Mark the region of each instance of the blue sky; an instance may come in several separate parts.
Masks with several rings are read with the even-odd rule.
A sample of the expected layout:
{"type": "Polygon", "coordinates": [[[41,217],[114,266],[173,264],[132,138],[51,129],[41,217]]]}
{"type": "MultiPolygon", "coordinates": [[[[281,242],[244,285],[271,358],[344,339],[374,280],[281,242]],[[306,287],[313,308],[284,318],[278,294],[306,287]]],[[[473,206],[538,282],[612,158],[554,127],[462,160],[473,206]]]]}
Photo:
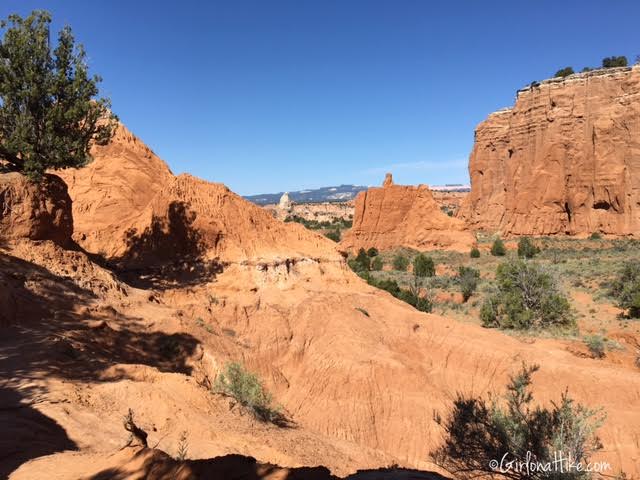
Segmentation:
{"type": "Polygon", "coordinates": [[[102,92],[110,97],[121,120],[171,166],[174,173],[189,172],[209,180],[223,182],[241,195],[326,186],[340,183],[379,184],[385,171],[392,171],[398,183],[454,183],[467,181],[467,159],[472,146],[474,126],[494,110],[512,104],[516,90],[534,80],[546,78],[563,66],[598,66],[604,56],[625,55],[632,61],[640,52],[640,2],[633,0],[519,0],[499,1],[355,0],[157,1],[2,0],[0,16],[43,8],[53,12],[55,29],[68,23],[88,51],[91,69],[103,77],[102,92]]]}

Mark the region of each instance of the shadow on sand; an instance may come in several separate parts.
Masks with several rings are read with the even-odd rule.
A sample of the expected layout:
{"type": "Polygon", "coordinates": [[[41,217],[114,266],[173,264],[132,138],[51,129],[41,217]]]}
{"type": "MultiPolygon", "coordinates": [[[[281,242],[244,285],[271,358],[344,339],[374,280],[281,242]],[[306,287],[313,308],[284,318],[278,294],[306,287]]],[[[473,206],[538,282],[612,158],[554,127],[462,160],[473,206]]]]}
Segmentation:
{"type": "MultiPolygon", "coordinates": [[[[57,423],[37,410],[36,400],[47,393],[44,380],[54,378],[87,382],[100,382],[102,373],[111,366],[117,364],[144,364],[165,372],[191,373],[186,361],[194,352],[198,344],[195,338],[186,334],[169,334],[147,331],[140,319],[124,316],[111,307],[101,306],[92,291],[81,288],[70,279],[53,273],[45,268],[0,252],[0,310],[5,323],[0,326],[0,478],[4,478],[20,464],[32,458],[67,449],[75,449],[75,445],[57,423]]],[[[126,378],[126,373],[116,373],[116,377],[126,378]]],[[[118,380],[111,374],[109,381],[118,380]]]]}
{"type": "MultiPolygon", "coordinates": [[[[210,459],[178,461],[158,450],[142,449],[133,454],[127,465],[106,469],[92,476],[89,480],[124,480],[132,476],[132,466],[135,474],[148,480],[164,480],[180,478],[186,480],[224,479],[251,480],[269,479],[288,480],[340,480],[323,466],[313,467],[284,468],[269,464],[258,463],[254,457],[231,454],[210,459]]],[[[399,468],[384,468],[380,469],[361,471],[347,477],[348,480],[447,480],[447,478],[435,473],[399,468]]]]}
{"type": "MultiPolygon", "coordinates": [[[[123,281],[134,287],[147,289],[151,288],[161,290],[178,286],[183,287],[210,281],[223,271],[223,265],[215,260],[205,259],[206,245],[202,234],[194,225],[197,214],[188,208],[184,202],[173,201],[169,205],[166,217],[154,216],[150,225],[141,234],[134,230],[127,231],[126,254],[109,262],[123,281]]],[[[218,242],[219,238],[213,240],[214,244],[218,242]]]]}

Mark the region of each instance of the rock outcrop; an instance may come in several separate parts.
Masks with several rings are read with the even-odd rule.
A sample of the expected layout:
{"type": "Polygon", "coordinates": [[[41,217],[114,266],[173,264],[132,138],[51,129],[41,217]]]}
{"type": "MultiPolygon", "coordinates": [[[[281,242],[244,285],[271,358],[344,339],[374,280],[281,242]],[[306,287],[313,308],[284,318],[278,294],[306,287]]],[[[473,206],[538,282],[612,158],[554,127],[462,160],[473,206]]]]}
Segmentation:
{"type": "Polygon", "coordinates": [[[113,251],[113,244],[123,239],[127,230],[144,209],[161,189],[171,181],[173,175],[167,165],[148,147],[124,126],[119,125],[111,142],[105,146],[94,146],[92,150],[93,160],[89,165],[81,169],[68,169],[57,172],[67,183],[70,195],[73,199],[74,239],[89,252],[110,255],[113,251]]]}
{"type": "Polygon", "coordinates": [[[475,242],[474,236],[465,229],[464,223],[443,213],[426,185],[410,186],[394,185],[391,174],[387,174],[382,188],[371,188],[357,195],[353,226],[341,243],[342,248],[352,251],[364,248],[374,247],[380,250],[387,250],[400,247],[406,247],[421,250],[446,249],[460,251],[468,251],[475,242]]]}
{"type": "Polygon", "coordinates": [[[20,173],[13,172],[0,175],[0,240],[30,239],[35,240],[51,240],[61,245],[65,245],[70,242],[73,229],[73,223],[71,201],[65,183],[56,175],[46,175],[40,184],[33,183],[20,173]]]}
{"type": "Polygon", "coordinates": [[[221,184],[208,182],[189,175],[173,176],[167,165],[125,127],[120,125],[112,141],[106,146],[93,148],[94,161],[83,169],[63,171],[62,175],[69,186],[75,222],[74,239],[87,251],[115,261],[126,261],[128,267],[144,266],[153,263],[197,257],[227,262],[244,261],[259,262],[296,257],[329,258],[338,262],[341,258],[330,241],[296,224],[286,224],[277,221],[265,210],[243,199],[221,184]]]}
{"type": "Polygon", "coordinates": [[[309,257],[340,261],[339,255],[330,241],[298,224],[283,223],[273,219],[266,210],[241,198],[222,184],[208,182],[184,173],[170,179],[128,227],[124,238],[104,248],[116,258],[148,258],[143,263],[152,263],[181,256],[192,256],[225,262],[268,262],[280,259],[309,257]]]}
{"type": "Polygon", "coordinates": [[[561,234],[584,235],[594,232],[616,235],[640,235],[640,67],[635,67],[600,70],[544,81],[519,91],[514,107],[496,112],[477,127],[469,167],[472,189],[459,214],[472,228],[500,232],[506,235],[538,235],[561,234]]]}
{"type": "Polygon", "coordinates": [[[288,192],[285,192],[281,197],[279,201],[278,207],[282,210],[286,211],[290,211],[292,206],[288,192]]]}

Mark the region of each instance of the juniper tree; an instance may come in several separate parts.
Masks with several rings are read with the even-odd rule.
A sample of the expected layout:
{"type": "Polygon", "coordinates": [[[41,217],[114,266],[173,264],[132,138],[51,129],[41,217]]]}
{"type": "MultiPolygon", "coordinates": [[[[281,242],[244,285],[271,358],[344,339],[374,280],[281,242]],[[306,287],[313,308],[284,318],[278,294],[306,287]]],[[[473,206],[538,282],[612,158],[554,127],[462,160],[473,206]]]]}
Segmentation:
{"type": "Polygon", "coordinates": [[[112,138],[117,119],[110,111],[109,99],[98,97],[101,77],[89,74],[84,47],[76,43],[71,28],[66,26],[58,33],[56,46],[51,44],[50,31],[51,15],[45,11],[33,11],[27,18],[15,14],[0,22],[4,34],[0,42],[0,158],[4,169],[21,172],[37,182],[47,169],[85,166],[90,160],[89,150],[92,144],[105,144],[112,138]]]}

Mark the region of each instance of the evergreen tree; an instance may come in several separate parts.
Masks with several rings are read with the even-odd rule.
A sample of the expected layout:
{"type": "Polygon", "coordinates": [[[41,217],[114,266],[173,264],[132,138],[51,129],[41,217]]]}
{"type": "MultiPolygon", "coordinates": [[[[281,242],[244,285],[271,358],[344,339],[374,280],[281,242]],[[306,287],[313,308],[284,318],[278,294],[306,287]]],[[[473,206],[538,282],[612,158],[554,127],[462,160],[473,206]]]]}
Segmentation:
{"type": "Polygon", "coordinates": [[[116,117],[110,113],[110,103],[108,99],[98,98],[100,77],[89,75],[84,48],[76,43],[70,27],[64,27],[59,33],[56,47],[50,45],[50,31],[51,15],[44,11],[33,11],[26,19],[14,14],[0,24],[5,33],[0,43],[0,157],[4,169],[22,172],[35,181],[39,181],[47,169],[55,169],[84,166],[90,161],[89,150],[93,143],[104,144],[111,139],[116,124],[116,117]]]}

